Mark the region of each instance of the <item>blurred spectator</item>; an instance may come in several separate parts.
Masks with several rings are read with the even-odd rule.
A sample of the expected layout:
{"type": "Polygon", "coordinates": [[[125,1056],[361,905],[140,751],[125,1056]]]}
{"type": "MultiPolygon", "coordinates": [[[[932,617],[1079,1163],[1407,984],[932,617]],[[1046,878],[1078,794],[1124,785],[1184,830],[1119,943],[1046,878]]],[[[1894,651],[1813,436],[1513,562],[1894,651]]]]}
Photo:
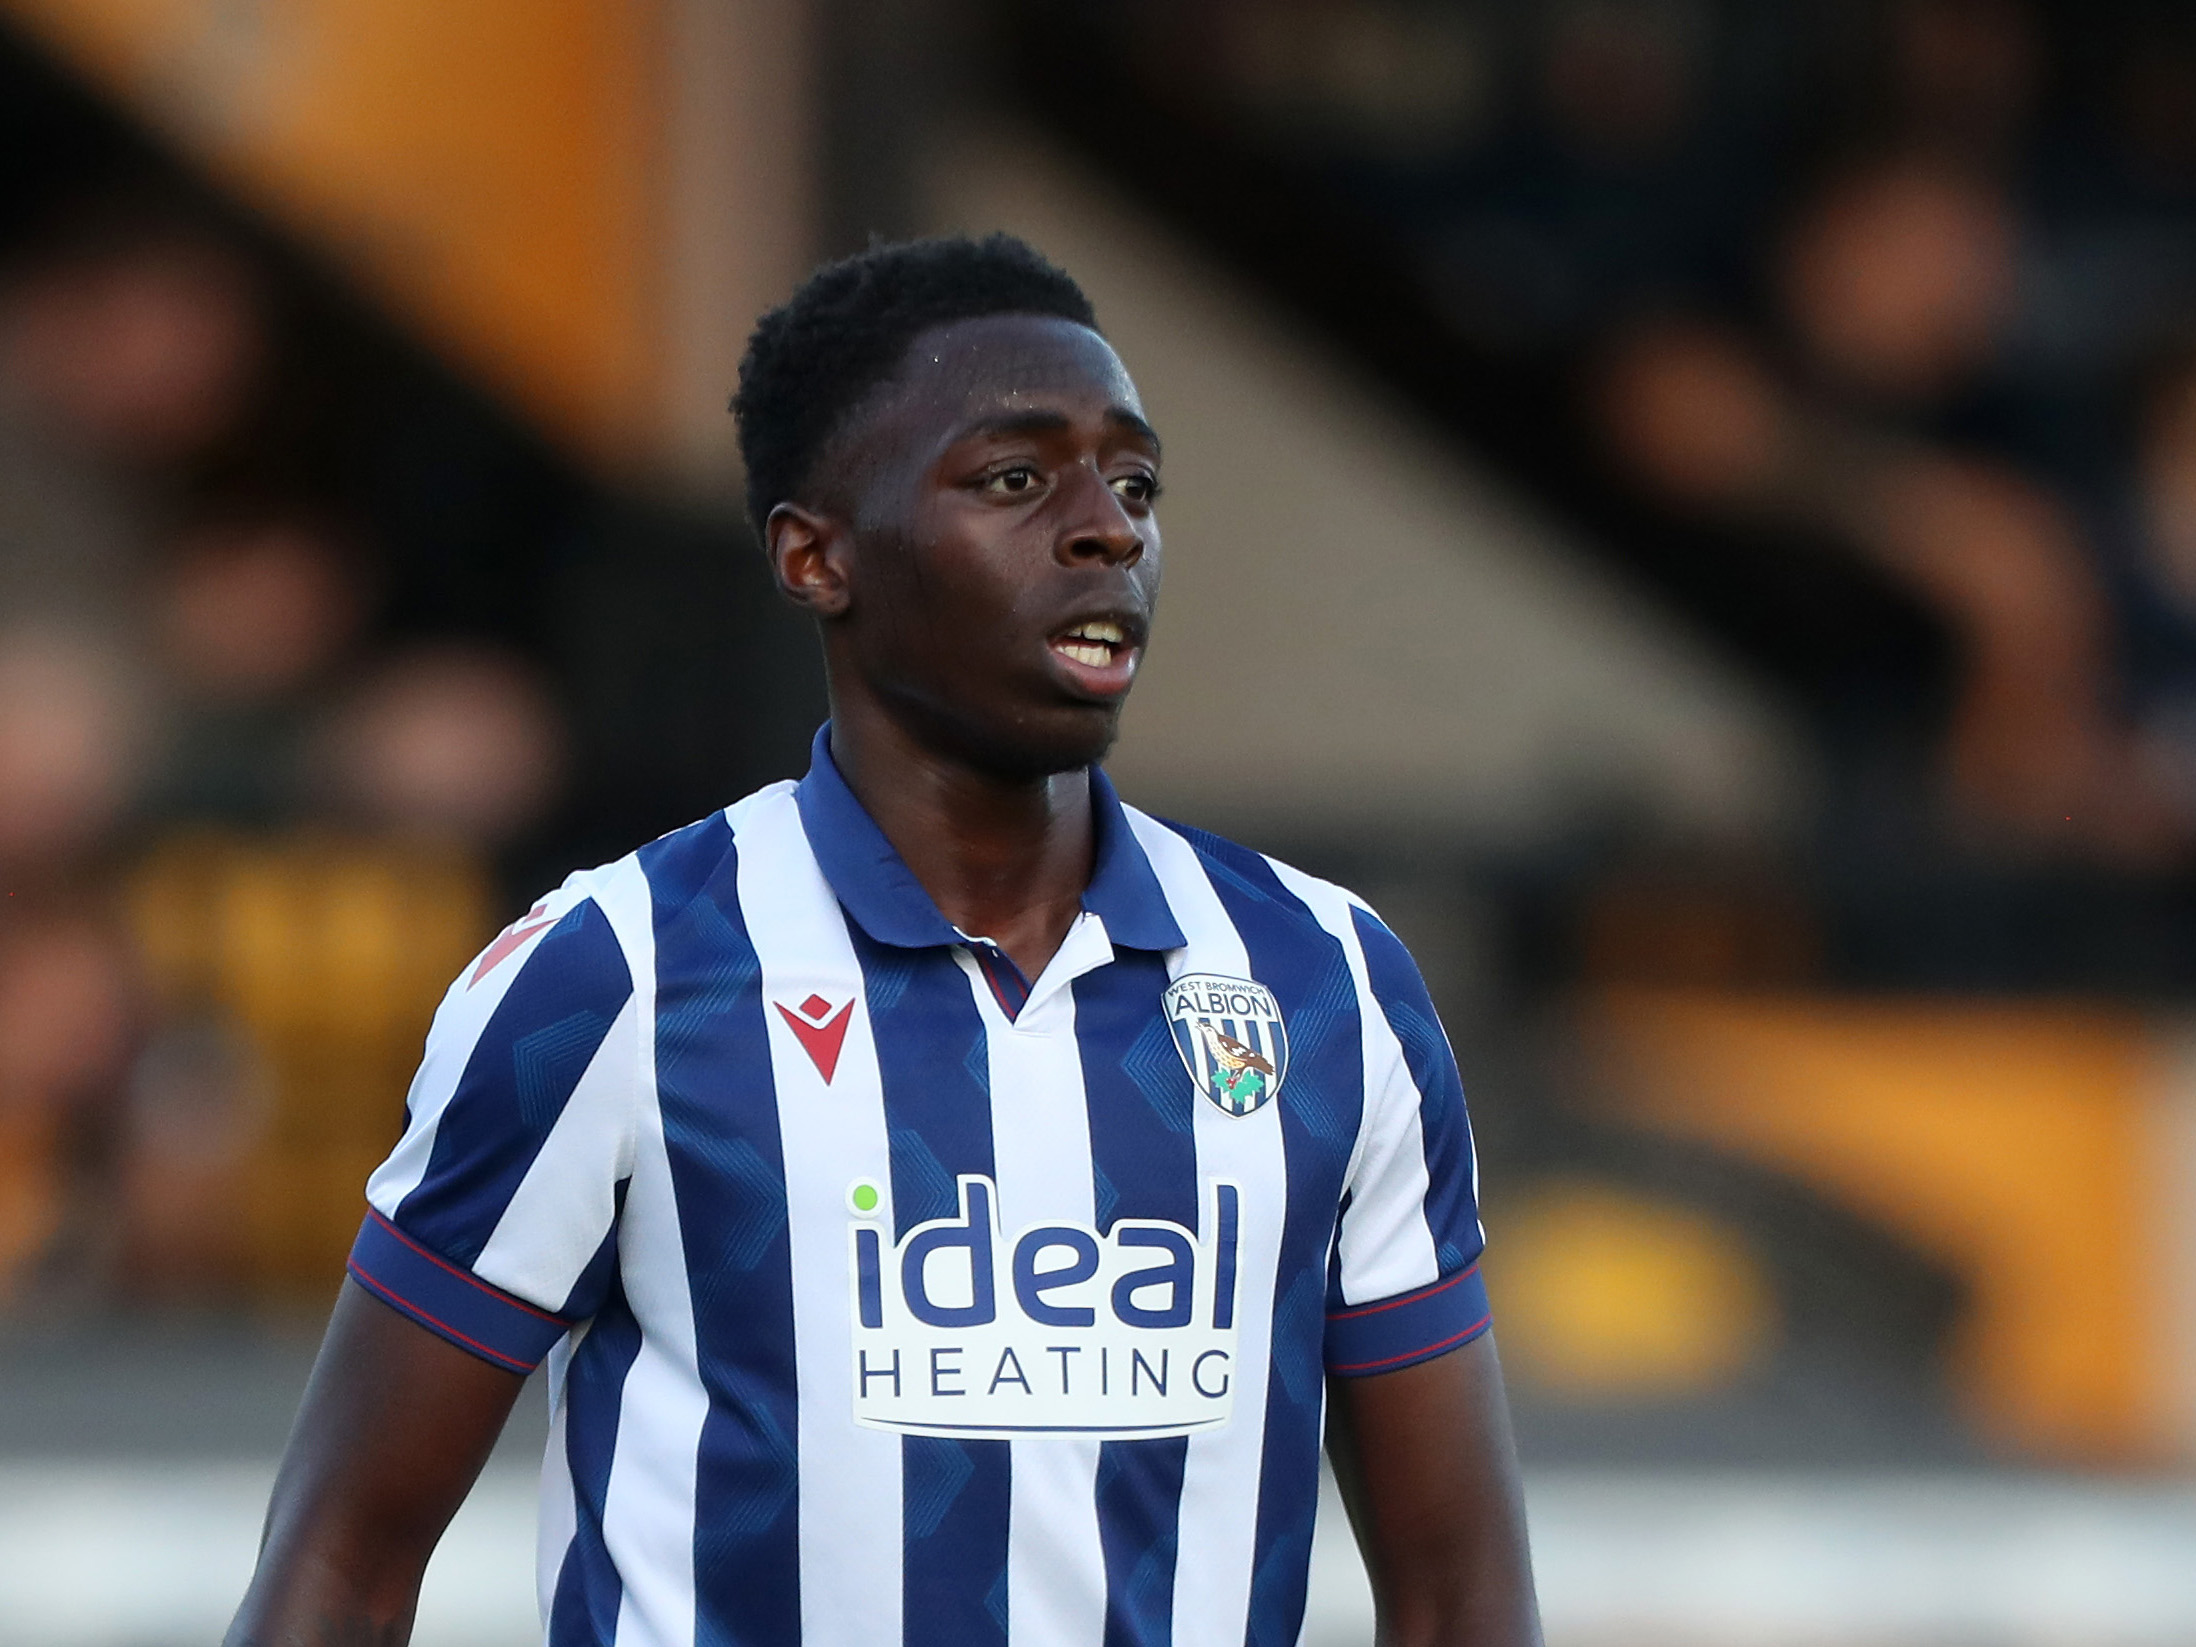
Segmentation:
{"type": "MultiPolygon", "coordinates": [[[[2196,817],[2176,817],[2139,756],[2131,729],[2118,718],[2107,593],[2071,511],[2008,466],[1872,425],[1779,379],[1762,353],[1729,328],[1690,321],[1642,327],[1610,356],[1598,398],[1611,443],[1633,474],[1675,502],[1741,522],[1836,536],[1890,575],[1943,620],[1957,644],[1961,678],[1946,740],[1945,775],[1954,812],[1999,841],[2147,864],[2173,861],[2196,826],[2196,817]]],[[[1855,367],[1881,367],[1873,383],[1917,389],[1942,382],[1948,328],[1888,324],[1850,329],[1855,367]],[[1920,358],[1932,363],[1928,374],[1893,369],[1920,358]],[[1893,338],[1917,340],[1911,352],[1886,347],[1893,338]]]]}
{"type": "Polygon", "coordinates": [[[2193,820],[2175,817],[2138,757],[2131,731],[2116,712],[2106,596],[2072,515],[2045,491],[2001,465],[1922,452],[1893,459],[1858,482],[1856,532],[1863,546],[1947,618],[1959,642],[1963,679],[1947,740],[1947,774],[1953,796],[1981,820],[2011,829],[2016,839],[2141,865],[2169,866],[2184,852],[2193,820]]]}
{"type": "MultiPolygon", "coordinates": [[[[1845,584],[1855,635],[1811,637],[1805,689],[1839,718],[1839,750],[1868,772],[1866,804],[1911,851],[1964,840],[2000,867],[2038,853],[2163,872],[2184,866],[2196,839],[2196,552],[2196,461],[2178,456],[2196,413],[2154,405],[2139,465],[2113,446],[2115,396],[2182,331],[2196,282],[2196,25],[2172,6],[2109,7],[2081,18],[2033,0],[1883,0],[1757,8],[1693,0],[1568,0],[1441,7],[1400,0],[1194,1],[1154,8],[1129,64],[1199,131],[1219,125],[1314,203],[1324,188],[1340,222],[1389,226],[1315,255],[1403,263],[1427,296],[1422,314],[1367,322],[1306,285],[1303,295],[1415,381],[1400,334],[1415,324],[1445,333],[1427,352],[1452,363],[1457,422],[1551,488],[1567,486],[1578,435],[1599,431],[1624,483],[1676,514],[1805,550],[1840,545],[1931,613],[1951,641],[1956,676],[1933,789],[1915,797],[1905,764],[1926,708],[1882,705],[1854,651],[1886,617],[1863,580],[1845,584]],[[1452,76],[1448,107],[1472,117],[1420,122],[1415,143],[1374,144],[1337,109],[1417,103],[1442,62],[1490,67],[1452,76]]],[[[1701,596],[1700,554],[1648,515],[1635,519],[1657,572],[1729,626],[1747,622],[1743,596],[1701,596]]],[[[1055,0],[1088,27],[1100,14],[1087,0],[1055,0]]],[[[1751,569],[1742,583],[1774,592],[1779,575],[1751,569]]]]}
{"type": "Polygon", "coordinates": [[[245,252],[169,213],[111,210],[19,255],[0,283],[0,892],[0,1302],[86,1293],[190,1305],[326,1282],[332,1210],[345,1217],[364,1171],[387,1147],[426,1012],[491,925],[486,865],[538,819],[562,780],[563,729],[544,689],[524,662],[459,640],[402,650],[379,630],[383,569],[320,482],[251,424],[279,364],[260,273],[245,252]]]}
{"type": "Polygon", "coordinates": [[[129,794],[140,749],[142,706],[131,669],[112,646],[97,636],[62,628],[26,625],[0,632],[0,876],[10,894],[32,895],[96,862],[129,794]]]}
{"type": "MultiPolygon", "coordinates": [[[[161,212],[110,208],[23,254],[0,284],[0,621],[44,620],[76,631],[92,649],[127,657],[142,685],[163,686],[152,648],[149,578],[152,544],[178,509],[193,466],[233,430],[264,373],[267,339],[255,280],[243,259],[206,233],[161,212]]],[[[141,788],[151,740],[130,749],[106,778],[110,806],[141,788]]],[[[140,718],[158,722],[166,693],[155,689],[140,718]]],[[[233,634],[197,652],[235,648],[233,634]]],[[[58,694],[54,702],[81,703],[81,692],[58,694]]]]}
{"type": "Polygon", "coordinates": [[[325,531],[306,521],[277,519],[205,527],[184,542],[167,571],[158,620],[167,660],[183,688],[209,701],[249,702],[294,693],[321,679],[356,637],[366,612],[356,573],[325,531]]]}
{"type": "Polygon", "coordinates": [[[368,576],[357,551],[332,528],[303,515],[276,514],[211,521],[186,534],[169,553],[157,576],[150,623],[169,700],[169,733],[162,763],[149,780],[146,808],[153,817],[264,826],[295,821],[307,807],[306,751],[336,678],[360,643],[369,614],[368,576]]]}
{"type": "MultiPolygon", "coordinates": [[[[1771,345],[1730,324],[1699,320],[1639,325],[1621,338],[1601,368],[1596,402],[1613,447],[1632,475],[1674,502],[1732,521],[1839,539],[1887,573],[1942,620],[1956,643],[1960,680],[1945,740],[1944,777],[1953,817],[1991,841],[2153,866],[2177,861],[2196,832],[2196,815],[2174,806],[2120,707],[2110,589],[2082,521],[2051,489],[1999,457],[1943,437],[1947,411],[1973,396],[1998,357],[2020,288],[2017,212],[2003,183],[1937,154],[1908,149],[1836,175],[1799,214],[1776,263],[1777,295],[1797,353],[1783,370],[1771,345]]],[[[1947,49],[1934,32],[1982,26],[1992,7],[1921,5],[1901,12],[1916,76],[1947,49]]]]}
{"type": "Polygon", "coordinates": [[[154,468],[183,461],[205,450],[236,422],[259,376],[266,346],[254,281],[242,259],[206,234],[150,216],[115,212],[79,231],[18,274],[8,294],[0,342],[13,374],[29,397],[56,417],[72,438],[117,460],[154,468]]]}
{"type": "Polygon", "coordinates": [[[180,473],[233,428],[261,375],[266,341],[252,279],[241,261],[205,235],[159,218],[115,212],[22,258],[0,281],[0,611],[17,615],[41,610],[123,624],[136,613],[136,582],[148,538],[180,473]]]}
{"type": "Polygon", "coordinates": [[[106,1174],[117,1102],[140,1028],[135,967],[126,945],[110,924],[91,911],[64,909],[11,913],[0,920],[0,1303],[38,1283],[79,1284],[97,1267],[109,1223],[106,1174]]]}
{"type": "Polygon", "coordinates": [[[486,647],[447,643],[396,655],[367,680],[331,722],[322,754],[326,793],[341,813],[376,828],[488,850],[507,843],[538,818],[564,777],[562,727],[537,676],[516,659],[486,647]]]}
{"type": "Polygon", "coordinates": [[[193,466],[232,429],[261,371],[264,339],[246,266],[212,239],[163,217],[112,212],[21,257],[0,281],[0,892],[0,1227],[0,1295],[49,1297],[95,1289],[111,1274],[121,1219],[115,1200],[128,1075],[147,1027],[136,955],[110,907],[120,828],[140,801],[165,719],[160,666],[147,650],[146,571],[149,544],[193,466]]]}
{"type": "Polygon", "coordinates": [[[112,651],[80,633],[24,626],[0,636],[0,1300],[21,1293],[36,1280],[74,1280],[95,1265],[103,1164],[109,1155],[114,1109],[137,1035],[135,966],[96,889],[130,777],[140,718],[128,671],[112,651]]]}
{"type": "Polygon", "coordinates": [[[1928,402],[1957,390],[1990,360],[2013,301],[2017,275],[2015,211],[2001,184],[1919,153],[1908,152],[1835,179],[1802,215],[1783,257],[1783,306],[1808,357],[1833,387],[1861,397],[1900,403],[1928,402]]]}
{"type": "Polygon", "coordinates": [[[1659,320],[1631,328],[1600,365],[1599,416],[1616,452],[1637,478],[1684,505],[1749,516],[1769,510],[1801,453],[1798,408],[1759,350],[1735,329],[1703,320],[1659,320]]]}
{"type": "Polygon", "coordinates": [[[133,1070],[121,1122],[120,1159],[114,1187],[119,1194],[120,1236],[116,1267],[128,1291],[141,1299],[194,1302],[218,1299],[234,1291],[249,1260],[245,1226],[238,1216],[238,1197],[271,1106],[272,1077],[253,1038],[234,1025],[213,1017],[192,1017],[172,1024],[153,1039],[133,1070]]]}

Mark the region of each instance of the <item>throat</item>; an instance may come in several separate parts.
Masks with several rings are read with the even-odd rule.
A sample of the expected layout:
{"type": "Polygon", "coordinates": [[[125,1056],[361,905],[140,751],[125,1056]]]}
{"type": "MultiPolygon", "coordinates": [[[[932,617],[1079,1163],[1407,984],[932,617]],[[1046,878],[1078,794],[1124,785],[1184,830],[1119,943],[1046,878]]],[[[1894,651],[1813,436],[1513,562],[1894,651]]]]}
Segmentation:
{"type": "Polygon", "coordinates": [[[1075,922],[1094,869],[1096,835],[1089,770],[1080,768],[1020,781],[1004,780],[917,744],[892,726],[880,737],[864,736],[834,720],[834,757],[855,795],[946,920],[961,933],[985,936],[1030,981],[1041,974],[1075,922]]]}
{"type": "Polygon", "coordinates": [[[1078,884],[1066,899],[1036,907],[1025,907],[1009,915],[998,911],[992,919],[961,920],[952,908],[941,901],[941,911],[969,941],[981,964],[988,956],[1014,975],[1009,981],[1009,993],[1018,993],[1010,1018],[1061,947],[1081,911],[1082,886],[1078,884]]]}

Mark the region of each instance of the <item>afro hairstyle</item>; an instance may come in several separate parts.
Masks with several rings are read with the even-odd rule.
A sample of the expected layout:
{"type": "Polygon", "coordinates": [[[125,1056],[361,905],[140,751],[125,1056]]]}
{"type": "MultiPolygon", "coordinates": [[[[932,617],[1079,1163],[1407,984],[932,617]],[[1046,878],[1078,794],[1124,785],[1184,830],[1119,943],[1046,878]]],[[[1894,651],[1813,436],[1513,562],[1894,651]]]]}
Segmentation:
{"type": "Polygon", "coordinates": [[[956,235],[885,244],[817,269],[784,304],[762,316],[747,345],[733,402],[746,478],[747,505],[758,533],[774,507],[796,496],[809,481],[820,453],[858,404],[894,374],[917,335],[941,325],[998,315],[1059,317],[1096,330],[1095,309],[1075,281],[1020,238],[995,232],[981,240],[956,235]]]}

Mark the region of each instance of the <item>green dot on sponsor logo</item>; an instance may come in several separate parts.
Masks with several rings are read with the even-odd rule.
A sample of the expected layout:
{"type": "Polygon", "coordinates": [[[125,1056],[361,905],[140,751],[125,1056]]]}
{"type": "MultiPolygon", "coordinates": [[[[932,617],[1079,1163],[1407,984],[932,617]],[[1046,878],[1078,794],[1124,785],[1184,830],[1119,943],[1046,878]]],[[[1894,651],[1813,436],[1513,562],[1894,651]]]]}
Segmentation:
{"type": "Polygon", "coordinates": [[[854,1186],[851,1195],[851,1203],[858,1212],[867,1213],[875,1210],[880,1200],[879,1192],[873,1184],[861,1183],[854,1186]]]}

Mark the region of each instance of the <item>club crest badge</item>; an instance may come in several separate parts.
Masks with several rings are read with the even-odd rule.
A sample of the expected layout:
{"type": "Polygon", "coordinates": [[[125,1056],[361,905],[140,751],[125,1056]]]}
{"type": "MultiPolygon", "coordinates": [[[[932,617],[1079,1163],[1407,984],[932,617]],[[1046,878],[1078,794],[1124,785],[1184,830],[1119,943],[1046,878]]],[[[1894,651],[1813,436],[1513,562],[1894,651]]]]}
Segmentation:
{"type": "Polygon", "coordinates": [[[1251,1114],[1276,1098],[1287,1073],[1288,1047],[1285,1023],[1270,989],[1251,980],[1212,974],[1187,974],[1168,983],[1161,1001],[1180,1055],[1196,1090],[1225,1113],[1239,1117],[1251,1114]]]}

